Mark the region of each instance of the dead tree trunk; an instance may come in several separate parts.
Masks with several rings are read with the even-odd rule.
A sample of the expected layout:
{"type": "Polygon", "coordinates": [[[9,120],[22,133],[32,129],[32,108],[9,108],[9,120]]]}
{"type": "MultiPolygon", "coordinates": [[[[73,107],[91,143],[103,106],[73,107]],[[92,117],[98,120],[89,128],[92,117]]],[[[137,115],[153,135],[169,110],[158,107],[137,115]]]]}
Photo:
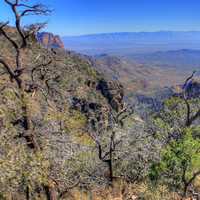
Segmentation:
{"type": "Polygon", "coordinates": [[[21,66],[23,65],[22,58],[22,54],[24,49],[28,47],[28,40],[31,35],[36,31],[38,31],[40,27],[43,27],[40,25],[34,25],[30,26],[30,30],[27,29],[26,31],[22,28],[21,23],[22,18],[30,14],[40,15],[44,14],[48,14],[50,11],[43,6],[42,4],[38,4],[31,6],[27,5],[23,3],[20,3],[20,0],[11,1],[9,0],[4,0],[4,1],[11,9],[15,17],[15,24],[17,35],[19,36],[18,40],[14,40],[7,32],[8,31],[4,28],[9,24],[9,22],[3,23],[0,24],[0,32],[5,38],[12,46],[15,50],[15,68],[11,67],[5,60],[0,58],[0,64],[2,64],[4,68],[10,77],[11,81],[15,81],[17,85],[19,92],[19,97],[22,105],[21,109],[22,113],[22,117],[24,132],[22,133],[22,137],[26,138],[27,144],[32,149],[36,150],[38,149],[38,145],[36,141],[33,129],[31,117],[26,99],[26,94],[23,77],[22,76],[24,73],[24,68],[21,66]]]}
{"type": "Polygon", "coordinates": [[[45,186],[45,190],[47,198],[47,200],[57,200],[57,193],[56,189],[54,185],[48,185],[50,186],[45,186]]]}

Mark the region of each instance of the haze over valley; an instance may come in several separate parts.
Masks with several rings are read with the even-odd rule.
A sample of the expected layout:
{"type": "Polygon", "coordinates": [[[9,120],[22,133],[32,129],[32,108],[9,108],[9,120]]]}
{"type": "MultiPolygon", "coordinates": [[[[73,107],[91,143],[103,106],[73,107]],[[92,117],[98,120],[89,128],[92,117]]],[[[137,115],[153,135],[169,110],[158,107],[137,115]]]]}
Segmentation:
{"type": "Polygon", "coordinates": [[[94,59],[94,66],[103,74],[111,78],[120,80],[126,87],[125,87],[129,96],[135,92],[144,93],[150,93],[153,91],[166,87],[172,87],[180,84],[183,79],[194,70],[198,71],[200,68],[200,32],[196,31],[160,31],[158,32],[137,32],[111,33],[64,37],[62,39],[66,48],[82,54],[87,55],[94,59]]]}
{"type": "Polygon", "coordinates": [[[108,53],[109,54],[124,55],[142,53],[150,53],[158,51],[167,51],[185,49],[200,49],[200,31],[161,31],[157,32],[128,32],[122,33],[124,32],[114,33],[107,33],[77,36],[65,37],[61,37],[66,47],[70,49],[81,53],[93,55],[96,54],[108,53]]]}
{"type": "Polygon", "coordinates": [[[93,0],[89,1],[77,0],[0,0],[0,159],[0,200],[200,200],[200,30],[200,1],[192,0],[188,1],[172,0],[163,1],[157,0],[93,0]],[[156,30],[173,30],[171,31],[154,31],[156,30]]]}

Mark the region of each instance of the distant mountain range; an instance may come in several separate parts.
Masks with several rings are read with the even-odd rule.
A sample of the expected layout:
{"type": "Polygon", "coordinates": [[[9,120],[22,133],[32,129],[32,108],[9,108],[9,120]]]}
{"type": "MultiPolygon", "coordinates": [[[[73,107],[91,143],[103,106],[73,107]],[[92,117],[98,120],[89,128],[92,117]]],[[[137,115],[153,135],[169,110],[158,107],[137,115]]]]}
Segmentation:
{"type": "Polygon", "coordinates": [[[104,53],[111,54],[125,55],[135,53],[148,53],[158,51],[165,51],[183,49],[200,49],[200,31],[161,31],[159,32],[131,32],[113,33],[95,34],[91,35],[73,36],[61,37],[64,43],[66,48],[82,53],[91,55],[104,53]]]}

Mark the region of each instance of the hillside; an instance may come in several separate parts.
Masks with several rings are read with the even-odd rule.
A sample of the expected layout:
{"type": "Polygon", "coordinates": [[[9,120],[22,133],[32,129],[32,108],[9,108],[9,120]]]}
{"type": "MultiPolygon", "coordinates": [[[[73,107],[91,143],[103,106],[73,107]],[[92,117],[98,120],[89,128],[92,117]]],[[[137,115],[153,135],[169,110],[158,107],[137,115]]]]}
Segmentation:
{"type": "MultiPolygon", "coordinates": [[[[162,93],[161,100],[157,103],[157,98],[151,99],[146,96],[138,95],[138,100],[143,104],[152,106],[152,101],[156,110],[150,108],[151,113],[145,108],[130,107],[124,103],[124,98],[127,94],[144,91],[150,94],[154,88],[168,83],[172,85],[172,80],[177,80],[174,71],[162,71],[156,67],[151,68],[128,61],[124,58],[105,55],[97,56],[93,58],[50,46],[46,48],[37,41],[37,37],[33,35],[28,39],[26,48],[21,49],[20,62],[22,68],[15,70],[16,58],[16,53],[12,43],[1,34],[0,41],[1,74],[0,79],[1,84],[0,93],[0,165],[0,198],[7,200],[13,199],[20,200],[34,199],[43,200],[76,200],[83,199],[106,200],[143,199],[154,200],[156,195],[157,200],[181,200],[179,191],[182,191],[182,184],[174,186],[175,191],[169,189],[165,177],[160,175],[166,172],[164,168],[154,168],[155,165],[159,165],[163,158],[159,155],[171,136],[176,138],[178,134],[182,134],[181,127],[174,127],[173,122],[177,120],[183,122],[185,118],[184,105],[181,95],[174,96],[162,93]],[[172,112],[177,99],[181,102],[175,113],[172,112]],[[174,119],[164,121],[166,116],[174,117],[174,119]],[[166,100],[167,109],[162,99],[166,100]],[[165,122],[169,128],[164,129],[165,122]],[[154,185],[154,180],[159,182],[154,185]],[[2,60],[8,64],[4,65],[2,60]],[[184,117],[180,119],[179,114],[184,117]],[[98,73],[94,68],[99,69],[98,73]],[[120,82],[124,82],[124,87],[120,82]]],[[[193,82],[187,86],[192,88],[193,95],[189,99],[192,103],[194,112],[198,109],[199,93],[199,82],[193,82]]],[[[14,42],[21,41],[14,28],[4,27],[8,35],[14,42]]],[[[191,142],[198,145],[193,146],[195,154],[199,148],[197,141],[189,137],[189,151],[191,142]]],[[[192,120],[191,124],[196,126],[195,133],[198,138],[198,119],[192,117],[196,124],[192,120]]],[[[185,151],[185,146],[181,149],[175,146],[172,150],[185,151]]],[[[172,182],[180,175],[173,174],[172,182]]],[[[170,165],[168,173],[175,172],[170,165]]],[[[187,142],[189,136],[182,139],[187,142]]],[[[178,162],[175,169],[181,166],[178,162]]],[[[192,159],[199,159],[196,155],[192,159]]],[[[194,184],[196,190],[199,186],[194,184]]]]}
{"type": "MultiPolygon", "coordinates": [[[[63,38],[67,41],[66,50],[61,37],[49,32],[41,32],[48,25],[42,21],[54,11],[52,20],[48,18],[49,26],[46,30],[54,30],[58,33],[82,32],[89,31],[112,30],[114,24],[122,30],[124,25],[137,27],[136,20],[142,19],[141,25],[145,27],[145,17],[151,18],[149,11],[162,23],[161,13],[168,8],[166,4],[156,2],[156,6],[151,2],[148,6],[131,1],[122,2],[116,11],[117,1],[108,1],[77,2],[71,1],[51,1],[52,7],[34,0],[2,0],[0,4],[0,10],[3,14],[0,24],[0,200],[200,200],[200,71],[190,71],[199,67],[198,61],[200,38],[200,32],[172,32],[168,31],[152,32],[98,34],[63,38]],[[129,14],[142,14],[136,18],[129,14]],[[140,4],[144,9],[136,9],[140,4]],[[155,14],[159,9],[159,15],[155,14]]],[[[148,28],[149,31],[155,25],[151,24],[148,28]]],[[[174,22],[174,17],[169,16],[174,22]]],[[[176,9],[180,9],[179,3],[176,9]]]]}
{"type": "MultiPolygon", "coordinates": [[[[23,50],[21,57],[23,69],[22,75],[19,75],[22,81],[24,89],[23,94],[21,90],[8,74],[3,65],[0,65],[0,81],[1,85],[0,92],[0,122],[1,126],[0,143],[0,161],[1,165],[0,174],[0,198],[7,199],[14,195],[16,200],[26,199],[27,191],[30,197],[45,199],[45,187],[50,193],[53,187],[59,187],[60,195],[63,191],[63,200],[65,194],[64,190],[78,181],[80,186],[88,182],[89,185],[96,181],[93,177],[95,177],[101,181],[106,181],[105,170],[95,171],[95,166],[104,167],[99,161],[94,150],[95,144],[89,134],[98,127],[102,132],[109,129],[110,113],[119,112],[123,109],[123,87],[116,81],[107,83],[102,76],[97,73],[90,65],[88,61],[73,53],[59,49],[47,49],[43,47],[37,42],[36,38],[33,37],[29,39],[29,46],[23,50]],[[26,120],[28,114],[31,126],[31,134],[26,125],[26,120]],[[94,170],[92,177],[87,169],[94,170]],[[26,108],[26,117],[22,110],[26,108]],[[87,165],[85,165],[85,159],[87,159],[87,165]],[[93,154],[89,153],[93,150],[93,154]]],[[[12,66],[11,70],[14,70],[15,62],[15,51],[10,42],[5,40],[2,34],[0,36],[0,58],[12,66]]],[[[16,41],[20,40],[18,39],[15,29],[6,27],[9,37],[16,41]]]]}
{"type": "Polygon", "coordinates": [[[184,78],[188,74],[186,73],[175,70],[177,69],[171,69],[167,67],[166,68],[154,65],[150,63],[142,63],[135,59],[131,59],[126,57],[114,56],[103,54],[98,56],[94,56],[92,60],[93,66],[106,77],[113,80],[119,80],[124,86],[125,93],[129,98],[130,101],[135,94],[151,94],[157,90],[161,90],[166,87],[171,87],[180,84],[184,78]]]}

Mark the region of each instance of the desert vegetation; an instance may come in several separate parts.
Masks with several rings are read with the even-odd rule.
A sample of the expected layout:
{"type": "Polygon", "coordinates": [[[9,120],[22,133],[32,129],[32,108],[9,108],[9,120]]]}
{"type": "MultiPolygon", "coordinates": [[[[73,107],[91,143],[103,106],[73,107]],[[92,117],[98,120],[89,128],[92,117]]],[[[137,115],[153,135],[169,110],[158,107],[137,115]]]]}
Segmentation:
{"type": "Polygon", "coordinates": [[[136,111],[134,105],[130,105],[124,101],[124,87],[117,81],[107,80],[91,66],[90,61],[79,55],[62,49],[47,48],[37,41],[37,33],[44,27],[45,23],[40,23],[28,25],[23,25],[23,19],[35,15],[48,15],[52,12],[43,4],[32,4],[32,0],[4,0],[0,3],[8,5],[14,16],[14,27],[8,22],[0,22],[0,174],[0,199],[5,200],[47,200],[70,199],[74,200],[83,199],[121,199],[126,200],[133,199],[155,200],[193,198],[199,199],[200,185],[200,125],[200,84],[196,78],[195,72],[188,78],[180,89],[164,101],[157,111],[153,110],[144,118],[136,111]]]}

